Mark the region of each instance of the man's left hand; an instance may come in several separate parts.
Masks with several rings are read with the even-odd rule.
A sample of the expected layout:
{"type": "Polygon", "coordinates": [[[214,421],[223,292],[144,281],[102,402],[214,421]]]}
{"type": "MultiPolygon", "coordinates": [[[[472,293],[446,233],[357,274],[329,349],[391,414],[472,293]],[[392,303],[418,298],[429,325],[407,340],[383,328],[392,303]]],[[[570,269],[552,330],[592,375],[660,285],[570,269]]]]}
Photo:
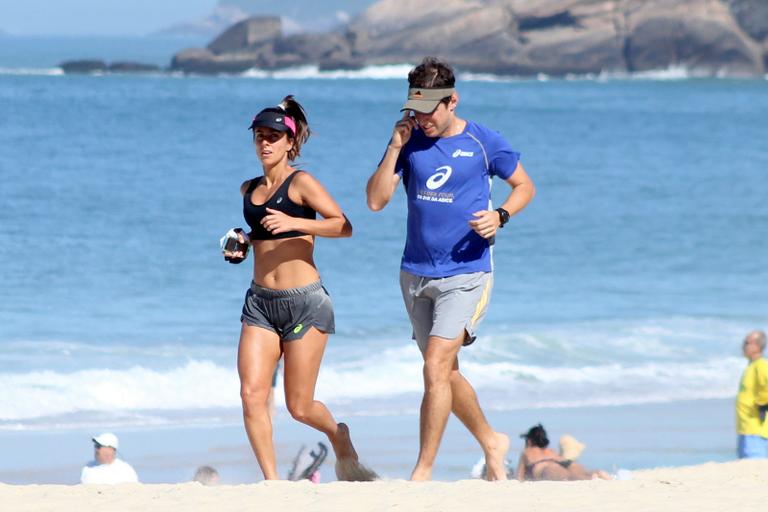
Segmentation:
{"type": "Polygon", "coordinates": [[[486,239],[493,237],[500,225],[499,213],[494,210],[483,210],[474,213],[473,215],[475,219],[469,221],[469,225],[477,234],[486,239]]]}

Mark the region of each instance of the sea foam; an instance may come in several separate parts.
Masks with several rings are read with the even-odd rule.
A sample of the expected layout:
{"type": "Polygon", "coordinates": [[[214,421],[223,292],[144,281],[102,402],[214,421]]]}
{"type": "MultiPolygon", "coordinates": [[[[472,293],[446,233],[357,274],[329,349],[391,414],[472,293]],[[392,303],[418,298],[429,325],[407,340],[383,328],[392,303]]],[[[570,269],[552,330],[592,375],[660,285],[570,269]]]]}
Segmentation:
{"type": "MultiPolygon", "coordinates": [[[[207,409],[236,409],[240,407],[238,375],[235,368],[205,360],[196,360],[165,370],[150,369],[140,366],[118,370],[90,369],[73,372],[45,371],[0,374],[0,386],[4,391],[0,404],[0,428],[15,428],[43,423],[62,424],[61,416],[83,414],[99,417],[95,412],[124,415],[128,423],[172,423],[190,415],[209,415],[212,423],[220,421],[216,414],[202,412],[207,409]]],[[[513,360],[503,356],[492,346],[486,350],[468,351],[462,356],[461,370],[474,385],[486,408],[498,410],[511,410],[525,408],[613,405],[732,397],[744,362],[738,357],[719,357],[695,361],[622,361],[575,365],[513,360]]],[[[346,413],[375,410],[385,414],[411,413],[417,409],[422,389],[422,364],[416,347],[409,344],[342,361],[328,357],[322,366],[315,396],[332,407],[343,406],[346,413]]],[[[276,393],[277,404],[284,404],[281,378],[276,393]]]]}
{"type": "MultiPolygon", "coordinates": [[[[666,68],[632,72],[618,70],[579,74],[567,74],[561,77],[540,73],[533,75],[515,75],[468,72],[459,72],[457,75],[460,82],[494,82],[503,83],[536,81],[543,82],[559,79],[570,81],[595,81],[600,82],[630,80],[657,81],[680,81],[697,78],[731,78],[724,71],[718,73],[713,77],[710,72],[699,71],[680,65],[673,65],[666,68]]],[[[255,68],[236,74],[220,74],[223,76],[262,79],[296,80],[313,79],[346,79],[353,80],[370,79],[375,80],[404,79],[412,68],[412,64],[404,63],[400,64],[364,66],[358,69],[322,70],[316,65],[300,66],[275,70],[267,70],[255,68]]],[[[60,76],[65,74],[61,68],[57,67],[48,68],[0,67],[0,75],[60,76]]],[[[152,72],[145,75],[154,76],[185,77],[184,73],[176,71],[163,73],[152,72]]],[[[94,72],[91,76],[106,76],[112,73],[94,72]]]]}
{"type": "Polygon", "coordinates": [[[359,69],[347,70],[321,70],[316,66],[305,66],[290,68],[279,70],[263,70],[255,68],[244,72],[241,76],[252,78],[297,79],[400,79],[405,78],[412,67],[410,64],[396,64],[392,65],[372,66],[366,66],[359,69]]]}
{"type": "Polygon", "coordinates": [[[35,76],[60,76],[65,74],[62,69],[58,67],[50,68],[31,68],[17,67],[19,68],[11,67],[0,67],[0,75],[12,75],[35,76]]]}

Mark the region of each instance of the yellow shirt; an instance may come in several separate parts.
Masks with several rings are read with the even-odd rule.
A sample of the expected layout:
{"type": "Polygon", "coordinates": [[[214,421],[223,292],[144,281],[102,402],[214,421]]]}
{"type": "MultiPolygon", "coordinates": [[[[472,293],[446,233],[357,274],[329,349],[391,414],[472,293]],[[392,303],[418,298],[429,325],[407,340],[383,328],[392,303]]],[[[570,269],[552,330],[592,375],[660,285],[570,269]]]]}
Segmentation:
{"type": "Polygon", "coordinates": [[[736,417],[737,433],[741,435],[757,435],[768,438],[768,418],[761,422],[759,406],[768,404],[768,363],[766,359],[760,358],[750,363],[744,371],[736,401],[736,417]]]}

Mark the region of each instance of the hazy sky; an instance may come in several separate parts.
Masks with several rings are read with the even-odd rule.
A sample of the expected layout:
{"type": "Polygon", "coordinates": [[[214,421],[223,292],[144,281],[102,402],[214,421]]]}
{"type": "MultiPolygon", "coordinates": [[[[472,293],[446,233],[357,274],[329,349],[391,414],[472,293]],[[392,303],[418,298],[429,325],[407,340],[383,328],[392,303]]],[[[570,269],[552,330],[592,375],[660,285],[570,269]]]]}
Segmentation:
{"type": "Polygon", "coordinates": [[[196,21],[212,13],[218,0],[0,0],[0,30],[15,35],[140,35],[150,33],[179,22],[196,21]]]}

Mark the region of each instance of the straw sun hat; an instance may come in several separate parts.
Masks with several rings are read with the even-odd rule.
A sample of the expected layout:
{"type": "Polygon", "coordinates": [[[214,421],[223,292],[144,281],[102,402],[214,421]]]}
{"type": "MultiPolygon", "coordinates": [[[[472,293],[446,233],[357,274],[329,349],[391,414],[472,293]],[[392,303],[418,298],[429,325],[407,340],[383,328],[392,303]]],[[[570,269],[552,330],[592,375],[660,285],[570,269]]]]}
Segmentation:
{"type": "Polygon", "coordinates": [[[587,445],[580,442],[570,435],[562,435],[559,441],[560,451],[560,455],[566,459],[571,460],[577,460],[587,445]]]}

